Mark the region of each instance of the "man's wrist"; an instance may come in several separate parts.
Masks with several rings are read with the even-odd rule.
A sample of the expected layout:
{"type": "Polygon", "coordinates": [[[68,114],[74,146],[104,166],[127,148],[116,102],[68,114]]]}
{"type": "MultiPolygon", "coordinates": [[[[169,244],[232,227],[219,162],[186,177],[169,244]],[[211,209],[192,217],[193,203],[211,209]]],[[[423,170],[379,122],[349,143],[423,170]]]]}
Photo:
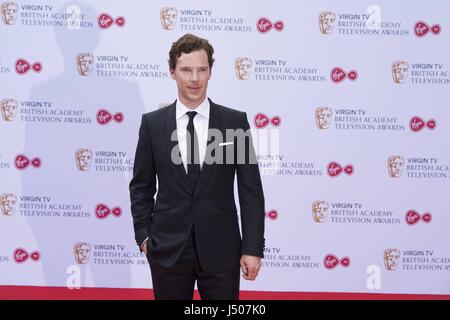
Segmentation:
{"type": "Polygon", "coordinates": [[[147,237],[140,246],[141,251],[144,251],[144,249],[146,246],[147,242],[149,239],[149,237],[147,237]]]}

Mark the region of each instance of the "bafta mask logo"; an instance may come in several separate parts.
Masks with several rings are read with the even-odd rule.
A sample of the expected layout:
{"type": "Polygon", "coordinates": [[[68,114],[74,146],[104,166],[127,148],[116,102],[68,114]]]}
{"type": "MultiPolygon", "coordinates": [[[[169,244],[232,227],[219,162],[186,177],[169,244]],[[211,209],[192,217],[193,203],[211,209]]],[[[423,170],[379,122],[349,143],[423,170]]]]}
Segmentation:
{"type": "Polygon", "coordinates": [[[165,30],[172,30],[175,28],[177,20],[178,12],[179,11],[175,8],[171,7],[163,7],[160,12],[160,16],[162,27],[165,30]]]}
{"type": "Polygon", "coordinates": [[[92,151],[88,149],[83,148],[79,148],[75,153],[75,158],[77,167],[79,171],[88,171],[90,168],[92,156],[92,151]]]}
{"type": "Polygon", "coordinates": [[[409,70],[409,66],[408,62],[404,61],[396,61],[392,63],[392,74],[394,83],[400,84],[405,83],[406,79],[407,79],[409,70]]]}
{"type": "Polygon", "coordinates": [[[333,113],[332,109],[327,107],[318,107],[315,112],[315,114],[316,124],[319,129],[328,129],[330,125],[332,117],[332,113],[333,113]]]}
{"type": "Polygon", "coordinates": [[[17,199],[16,195],[8,193],[0,195],[0,207],[2,214],[8,216],[12,216],[15,212],[16,207],[17,199]]]}
{"type": "Polygon", "coordinates": [[[15,120],[18,103],[17,101],[13,99],[6,98],[1,100],[0,104],[1,108],[1,112],[3,120],[9,122],[15,120]]]}
{"type": "Polygon", "coordinates": [[[389,248],[384,251],[384,262],[386,270],[388,270],[392,271],[397,269],[400,264],[400,259],[401,253],[400,255],[400,250],[395,248],[389,248]]]}
{"type": "Polygon", "coordinates": [[[2,18],[5,25],[13,25],[15,24],[18,11],[18,6],[16,3],[12,2],[3,2],[1,6],[1,8],[2,18]]]}
{"type": "Polygon", "coordinates": [[[396,155],[393,155],[388,158],[388,170],[390,177],[395,178],[400,178],[402,174],[404,167],[405,161],[404,157],[396,155]]]}
{"type": "Polygon", "coordinates": [[[328,202],[324,201],[314,201],[312,204],[312,213],[314,221],[318,223],[324,222],[327,220],[328,216],[328,212],[329,206],[328,202]]]}
{"type": "Polygon", "coordinates": [[[336,18],[336,14],[334,12],[328,11],[324,11],[319,14],[319,24],[320,32],[323,34],[329,34],[333,33],[336,18]]]}
{"type": "Polygon", "coordinates": [[[87,264],[89,261],[91,249],[91,245],[89,243],[85,242],[79,242],[74,245],[74,253],[75,259],[78,264],[87,264]]]}
{"type": "Polygon", "coordinates": [[[240,80],[248,80],[251,74],[252,64],[252,59],[251,59],[247,57],[240,57],[235,60],[235,69],[237,77],[240,80]]]}
{"type": "Polygon", "coordinates": [[[81,53],[77,55],[77,65],[78,71],[81,76],[88,76],[92,73],[94,62],[94,58],[93,54],[87,53],[81,53]]]}

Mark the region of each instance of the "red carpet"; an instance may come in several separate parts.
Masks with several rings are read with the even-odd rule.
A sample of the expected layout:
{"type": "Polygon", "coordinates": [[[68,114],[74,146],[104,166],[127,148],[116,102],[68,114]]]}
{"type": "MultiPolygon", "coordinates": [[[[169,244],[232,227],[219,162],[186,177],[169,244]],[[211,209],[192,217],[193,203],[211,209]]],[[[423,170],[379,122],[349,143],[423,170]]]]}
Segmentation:
{"type": "MultiPolygon", "coordinates": [[[[153,291],[149,289],[123,289],[101,288],[84,288],[77,290],[72,290],[62,287],[43,287],[21,286],[0,286],[0,300],[32,300],[36,299],[49,300],[140,300],[153,299],[153,291]]],[[[399,299],[406,300],[450,300],[450,295],[421,295],[399,294],[378,294],[356,293],[321,293],[299,292],[270,292],[248,291],[241,291],[240,300],[395,300],[399,299]]],[[[194,299],[200,299],[197,291],[194,299]]]]}

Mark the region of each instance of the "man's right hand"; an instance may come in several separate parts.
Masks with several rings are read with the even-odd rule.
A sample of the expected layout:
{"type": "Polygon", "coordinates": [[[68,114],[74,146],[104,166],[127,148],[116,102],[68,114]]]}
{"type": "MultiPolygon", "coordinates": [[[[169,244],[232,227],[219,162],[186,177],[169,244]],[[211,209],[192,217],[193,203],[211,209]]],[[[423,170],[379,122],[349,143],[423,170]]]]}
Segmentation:
{"type": "Polygon", "coordinates": [[[141,245],[141,249],[144,253],[146,257],[147,255],[147,241],[149,240],[144,241],[141,245]]]}

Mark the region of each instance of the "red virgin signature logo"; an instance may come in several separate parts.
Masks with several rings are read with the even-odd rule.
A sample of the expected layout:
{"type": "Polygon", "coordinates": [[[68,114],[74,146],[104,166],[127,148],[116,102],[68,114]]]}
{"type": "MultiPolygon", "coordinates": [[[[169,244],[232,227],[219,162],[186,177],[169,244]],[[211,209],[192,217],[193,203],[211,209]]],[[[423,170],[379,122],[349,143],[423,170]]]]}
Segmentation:
{"type": "Polygon", "coordinates": [[[118,25],[119,27],[123,27],[125,23],[125,18],[122,16],[118,17],[115,19],[111,16],[109,14],[103,13],[99,15],[98,20],[98,24],[100,28],[105,29],[110,28],[114,23],[118,25]]]}

